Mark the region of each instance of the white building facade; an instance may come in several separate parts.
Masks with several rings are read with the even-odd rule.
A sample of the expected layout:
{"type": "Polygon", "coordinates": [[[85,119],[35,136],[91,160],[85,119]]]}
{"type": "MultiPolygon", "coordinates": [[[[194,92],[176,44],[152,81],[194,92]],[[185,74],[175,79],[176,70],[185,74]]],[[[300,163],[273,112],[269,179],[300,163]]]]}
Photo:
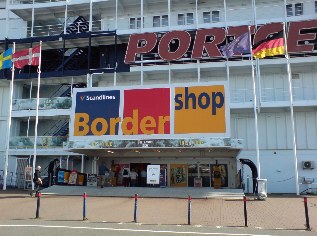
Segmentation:
{"type": "MultiPolygon", "coordinates": [[[[239,188],[241,166],[238,159],[249,159],[257,165],[259,178],[268,180],[268,193],[300,193],[314,186],[317,176],[315,165],[317,158],[317,38],[317,1],[308,0],[303,2],[288,0],[238,0],[211,1],[191,0],[70,0],[66,1],[38,0],[9,0],[0,2],[2,8],[1,47],[3,51],[15,44],[16,50],[32,47],[42,41],[42,63],[40,85],[39,89],[37,69],[32,67],[16,70],[12,89],[10,92],[11,70],[2,70],[0,85],[0,132],[4,134],[0,138],[0,176],[7,176],[6,185],[22,188],[24,184],[24,169],[26,165],[40,165],[45,167],[53,159],[60,158],[62,168],[93,174],[97,173],[99,163],[104,161],[108,167],[125,166],[141,170],[149,164],[159,164],[166,169],[167,187],[195,186],[195,178],[202,178],[202,187],[212,187],[212,168],[217,163],[224,166],[225,178],[223,188],[239,188]],[[117,91],[121,99],[118,105],[118,117],[128,117],[125,112],[128,91],[159,89],[169,89],[169,122],[164,131],[145,132],[151,130],[151,121],[144,121],[144,129],[129,135],[122,130],[122,120],[113,125],[113,133],[100,132],[104,129],[96,124],[95,132],[75,134],[84,129],[76,127],[76,114],[89,111],[79,107],[80,94],[87,96],[94,92],[117,91]],[[217,118],[211,126],[217,128],[219,119],[224,123],[225,129],[197,130],[182,131],[177,128],[177,123],[187,119],[177,116],[175,106],[175,96],[179,88],[192,88],[205,86],[224,86],[224,117],[217,118]],[[289,50],[287,55],[251,60],[250,54],[236,55],[228,59],[221,55],[219,48],[248,30],[249,26],[252,34],[252,41],[259,41],[279,29],[285,28],[289,50]],[[132,60],[127,61],[128,47],[132,47],[131,35],[153,35],[157,38],[152,48],[141,51],[151,42],[147,39],[139,37],[132,60]],[[204,37],[201,56],[193,58],[194,46],[198,30],[211,29],[211,33],[204,37]],[[181,32],[189,35],[190,41],[186,51],[169,60],[162,56],[164,52],[170,55],[178,51],[183,42],[175,36],[181,32]],[[159,49],[160,40],[170,32],[179,32],[172,36],[165,51],[159,49]],[[9,103],[12,91],[12,108],[9,103]],[[175,175],[176,168],[182,172],[175,175]],[[174,178],[181,178],[177,183],[174,178]]],[[[251,190],[252,175],[249,167],[243,167],[241,176],[247,192],[251,190]]],[[[99,104],[90,109],[95,110],[107,108],[99,104]]],[[[165,106],[161,104],[156,102],[152,107],[165,106]]],[[[207,105],[206,99],[201,105],[207,105]]]]}

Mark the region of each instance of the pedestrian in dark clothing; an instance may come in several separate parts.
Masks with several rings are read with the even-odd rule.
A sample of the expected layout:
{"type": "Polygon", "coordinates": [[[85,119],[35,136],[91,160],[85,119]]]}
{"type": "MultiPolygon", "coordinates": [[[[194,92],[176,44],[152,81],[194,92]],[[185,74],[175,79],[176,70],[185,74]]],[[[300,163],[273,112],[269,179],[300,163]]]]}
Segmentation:
{"type": "Polygon", "coordinates": [[[55,185],[54,184],[54,179],[55,167],[57,167],[59,162],[59,160],[57,159],[55,159],[49,163],[48,170],[49,182],[49,186],[55,185]]]}
{"type": "Polygon", "coordinates": [[[41,166],[37,166],[35,170],[34,177],[33,176],[34,190],[29,194],[32,196],[34,196],[34,192],[35,193],[37,197],[37,195],[39,191],[41,186],[42,186],[41,170],[41,166]]]}
{"type": "Polygon", "coordinates": [[[103,161],[99,167],[98,172],[100,180],[100,187],[103,188],[105,184],[106,177],[106,173],[110,172],[109,171],[109,170],[106,166],[104,162],[103,161]]]}

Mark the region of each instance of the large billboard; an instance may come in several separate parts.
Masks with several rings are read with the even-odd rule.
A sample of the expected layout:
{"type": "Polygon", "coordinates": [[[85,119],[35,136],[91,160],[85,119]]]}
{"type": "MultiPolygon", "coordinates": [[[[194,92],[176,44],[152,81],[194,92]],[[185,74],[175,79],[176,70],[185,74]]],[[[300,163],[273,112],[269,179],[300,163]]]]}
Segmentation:
{"type": "Polygon", "coordinates": [[[188,85],[175,85],[167,87],[148,87],[100,88],[88,88],[74,89],[73,104],[70,135],[70,140],[96,139],[96,135],[100,139],[134,139],[144,139],[196,137],[230,137],[229,108],[229,101],[226,82],[220,82],[216,83],[203,83],[188,85]]]}

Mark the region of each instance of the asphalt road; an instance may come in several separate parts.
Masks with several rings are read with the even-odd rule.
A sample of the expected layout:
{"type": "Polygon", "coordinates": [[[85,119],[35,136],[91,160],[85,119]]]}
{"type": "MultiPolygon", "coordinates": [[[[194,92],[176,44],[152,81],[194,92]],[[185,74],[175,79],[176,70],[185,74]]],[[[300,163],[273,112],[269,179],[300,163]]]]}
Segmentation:
{"type": "Polygon", "coordinates": [[[24,236],[39,235],[43,236],[54,235],[81,236],[95,236],[99,235],[116,236],[123,236],[127,235],[131,236],[164,235],[170,236],[171,235],[213,235],[236,236],[240,236],[244,235],[248,236],[259,235],[263,236],[276,235],[298,236],[311,235],[316,235],[316,232],[310,232],[302,230],[269,230],[252,228],[238,227],[216,227],[177,225],[157,225],[149,224],[127,223],[95,222],[84,221],[80,222],[76,221],[53,221],[31,219],[27,220],[18,220],[0,221],[0,235],[7,236],[24,236]]]}

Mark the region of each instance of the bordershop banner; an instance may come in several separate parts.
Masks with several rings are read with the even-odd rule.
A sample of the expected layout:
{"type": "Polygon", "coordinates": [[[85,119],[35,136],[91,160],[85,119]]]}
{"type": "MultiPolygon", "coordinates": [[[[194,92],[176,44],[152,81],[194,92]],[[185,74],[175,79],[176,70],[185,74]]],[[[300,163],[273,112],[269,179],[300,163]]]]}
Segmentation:
{"type": "Polygon", "coordinates": [[[105,88],[74,89],[72,117],[70,141],[77,140],[91,140],[96,138],[107,139],[160,138],[165,138],[169,139],[173,138],[192,137],[230,137],[230,122],[229,101],[226,82],[220,82],[216,83],[202,83],[190,85],[176,85],[168,87],[128,87],[111,89],[105,88]]]}

